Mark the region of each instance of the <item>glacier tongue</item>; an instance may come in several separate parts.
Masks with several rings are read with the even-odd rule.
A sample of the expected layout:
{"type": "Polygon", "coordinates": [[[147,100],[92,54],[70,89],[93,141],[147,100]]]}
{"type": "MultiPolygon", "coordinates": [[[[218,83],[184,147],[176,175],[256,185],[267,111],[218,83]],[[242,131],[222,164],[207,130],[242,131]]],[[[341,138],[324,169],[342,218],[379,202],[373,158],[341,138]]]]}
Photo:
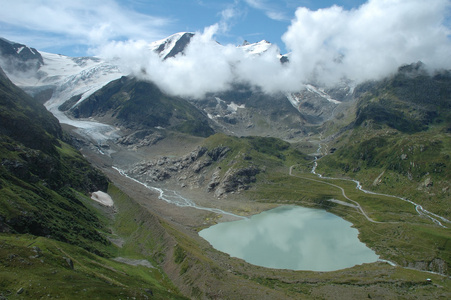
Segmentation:
{"type": "MultiPolygon", "coordinates": [[[[111,81],[117,79],[126,74],[120,70],[119,66],[113,64],[94,57],[89,57],[75,58],[51,53],[41,52],[44,62],[36,73],[20,73],[8,74],[9,78],[17,85],[30,91],[39,91],[45,88],[50,88],[54,89],[52,98],[45,103],[45,106],[58,117],[61,115],[56,112],[59,106],[72,97],[78,95],[83,95],[81,101],[111,81]]],[[[65,119],[59,120],[64,123],[65,119]]]]}
{"type": "Polygon", "coordinates": [[[119,78],[125,75],[118,66],[101,60],[96,58],[72,58],[64,56],[57,56],[45,53],[43,56],[46,64],[42,70],[56,81],[51,82],[57,87],[54,92],[52,98],[45,103],[46,108],[55,115],[61,123],[70,125],[78,128],[79,133],[92,139],[95,144],[102,145],[106,140],[118,137],[115,127],[97,122],[71,119],[57,108],[72,97],[78,95],[82,95],[80,99],[75,105],[83,101],[92,94],[110,82],[119,78]]]}
{"type": "Polygon", "coordinates": [[[91,138],[95,144],[101,144],[106,140],[117,137],[116,130],[114,127],[97,122],[77,120],[71,119],[57,108],[72,97],[78,95],[82,95],[79,102],[83,101],[93,93],[112,81],[117,79],[125,75],[118,66],[94,57],[85,57],[75,58],[51,53],[41,52],[44,63],[35,74],[11,74],[11,80],[17,85],[31,91],[35,90],[38,91],[44,88],[51,88],[54,90],[51,98],[44,104],[49,111],[63,124],[67,124],[78,128],[79,133],[91,138]]]}

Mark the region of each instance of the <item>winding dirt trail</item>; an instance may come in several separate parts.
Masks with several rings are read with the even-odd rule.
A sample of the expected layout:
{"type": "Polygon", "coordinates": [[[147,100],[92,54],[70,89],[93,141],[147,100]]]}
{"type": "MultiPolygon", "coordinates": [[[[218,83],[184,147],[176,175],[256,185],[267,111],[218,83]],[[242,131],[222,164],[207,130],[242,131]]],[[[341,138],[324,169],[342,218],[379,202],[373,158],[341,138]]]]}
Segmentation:
{"type": "MultiPolygon", "coordinates": [[[[402,197],[386,194],[369,191],[364,189],[359,181],[350,179],[329,177],[325,177],[320,174],[316,172],[318,158],[319,157],[315,156],[315,161],[311,173],[323,179],[338,180],[345,180],[354,182],[356,184],[356,188],[365,193],[375,195],[395,198],[409,203],[415,206],[415,209],[419,215],[429,218],[433,222],[439,226],[445,228],[449,228],[441,223],[443,222],[451,223],[451,221],[441,216],[435,214],[425,209],[420,205],[408,199],[402,197]]],[[[400,223],[398,222],[382,222],[376,221],[369,217],[358,202],[350,198],[346,195],[345,190],[341,187],[337,185],[321,180],[314,179],[303,176],[293,174],[293,168],[297,165],[292,165],[289,169],[289,175],[291,176],[300,178],[325,184],[332,186],[341,190],[344,198],[351,202],[355,204],[355,208],[357,208],[365,217],[369,221],[373,223],[400,223]]],[[[321,154],[321,144],[320,142],[316,153],[321,154]]],[[[345,202],[341,203],[341,201],[333,201],[336,203],[347,206],[345,202]]]]}
{"type": "MultiPolygon", "coordinates": [[[[314,179],[302,176],[297,175],[293,175],[292,171],[295,166],[296,165],[292,165],[289,170],[289,175],[294,177],[301,178],[307,180],[321,183],[329,185],[334,187],[340,189],[344,198],[350,201],[355,204],[354,208],[356,208],[364,215],[367,220],[373,223],[385,223],[383,222],[376,221],[369,217],[358,202],[353,200],[346,195],[345,190],[341,187],[337,185],[321,180],[314,179]]],[[[349,206],[345,204],[347,203],[342,203],[339,201],[335,201],[333,202],[346,206],[349,206]]]]}

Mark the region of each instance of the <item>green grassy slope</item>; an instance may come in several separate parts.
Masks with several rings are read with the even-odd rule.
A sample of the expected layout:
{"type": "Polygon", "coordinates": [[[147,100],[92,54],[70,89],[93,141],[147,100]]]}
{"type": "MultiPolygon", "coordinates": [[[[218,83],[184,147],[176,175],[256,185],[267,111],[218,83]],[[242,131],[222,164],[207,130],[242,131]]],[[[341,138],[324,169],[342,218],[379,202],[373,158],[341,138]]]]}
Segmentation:
{"type": "MultiPolygon", "coordinates": [[[[114,218],[113,210],[103,209],[89,198],[89,193],[97,190],[108,191],[108,182],[105,176],[89,164],[78,151],[65,142],[66,138],[58,122],[45,108],[12,84],[1,71],[0,79],[0,298],[27,298],[54,297],[76,299],[90,299],[135,298],[175,299],[183,298],[160,269],[147,266],[134,266],[114,261],[114,257],[120,256],[130,259],[152,259],[131,244],[137,240],[125,241],[125,248],[119,248],[110,242],[114,231],[126,235],[115,222],[128,219],[126,227],[138,230],[145,217],[121,217],[126,213],[140,211],[138,206],[128,212],[128,207],[117,206],[121,211],[114,218]]],[[[153,243],[146,244],[146,250],[153,243]]]]}
{"type": "Polygon", "coordinates": [[[241,137],[241,138],[229,136],[222,134],[215,134],[205,140],[204,145],[208,150],[212,150],[218,147],[225,147],[230,148],[230,152],[228,152],[224,159],[219,161],[219,165],[212,165],[215,167],[219,166],[223,173],[227,172],[232,165],[235,168],[256,165],[265,168],[277,169],[280,168],[285,169],[291,164],[297,163],[300,161],[309,160],[308,157],[290,145],[289,143],[277,138],[267,137],[241,137]]]}
{"type": "Polygon", "coordinates": [[[27,233],[42,236],[49,236],[55,239],[79,245],[87,249],[103,252],[101,246],[109,243],[97,232],[103,228],[96,218],[78,199],[78,193],[86,193],[107,188],[108,183],[106,178],[101,173],[90,166],[88,162],[84,160],[80,153],[62,141],[63,135],[61,128],[57,120],[40,104],[12,84],[6,77],[2,76],[0,80],[0,147],[0,227],[2,232],[21,233],[27,233]]]}
{"type": "Polygon", "coordinates": [[[376,191],[398,195],[411,199],[431,211],[449,218],[451,217],[450,195],[451,170],[450,166],[451,148],[451,73],[443,71],[432,76],[423,71],[421,63],[400,68],[399,72],[393,77],[373,84],[359,93],[355,126],[327,146],[338,149],[333,155],[327,155],[321,159],[318,170],[326,175],[344,176],[358,179],[367,187],[376,191]]]}
{"type": "Polygon", "coordinates": [[[342,139],[349,141],[332,155],[327,155],[320,160],[318,171],[327,176],[340,176],[356,178],[367,188],[375,191],[397,195],[410,199],[422,205],[427,209],[450,219],[451,213],[449,202],[451,198],[450,190],[451,172],[449,167],[451,151],[451,135],[440,127],[435,127],[428,130],[411,134],[405,134],[388,128],[376,130],[368,130],[364,128],[357,128],[342,139]]]}
{"type": "Polygon", "coordinates": [[[108,190],[115,203],[116,213],[112,214],[110,209],[103,208],[86,197],[81,197],[80,200],[107,228],[103,235],[116,240],[121,240],[122,247],[117,247],[111,244],[103,248],[109,253],[109,257],[101,256],[74,245],[28,234],[12,234],[4,233],[0,234],[0,296],[36,299],[42,297],[48,297],[68,299],[117,299],[121,298],[152,299],[185,299],[160,268],[158,264],[163,256],[161,249],[165,244],[162,231],[154,230],[158,222],[152,223],[154,217],[142,211],[141,207],[135,203],[112,184],[108,190]],[[115,257],[126,258],[130,263],[125,263],[114,260],[115,257]]]}

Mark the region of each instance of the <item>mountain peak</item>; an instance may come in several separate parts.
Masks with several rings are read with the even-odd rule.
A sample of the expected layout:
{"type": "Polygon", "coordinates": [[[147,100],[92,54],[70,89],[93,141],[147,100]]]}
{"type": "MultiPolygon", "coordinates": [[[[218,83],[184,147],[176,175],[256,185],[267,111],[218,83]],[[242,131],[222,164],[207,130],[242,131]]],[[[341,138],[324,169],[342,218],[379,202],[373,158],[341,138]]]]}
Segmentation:
{"type": "Polygon", "coordinates": [[[245,40],[243,43],[243,45],[239,46],[237,46],[250,54],[261,54],[265,52],[270,49],[273,45],[269,42],[265,40],[261,40],[261,41],[256,43],[252,43],[252,44],[245,40]]]}
{"type": "Polygon", "coordinates": [[[39,52],[35,49],[22,44],[16,43],[0,37],[0,52],[4,61],[3,69],[4,68],[6,72],[13,72],[18,70],[24,72],[28,71],[32,69],[36,70],[44,64],[43,58],[39,52]]]}
{"type": "Polygon", "coordinates": [[[183,53],[189,43],[190,43],[191,39],[195,34],[190,32],[179,32],[168,37],[164,39],[151,43],[151,49],[159,54],[160,57],[164,60],[168,58],[173,57],[180,53],[183,53]]]}

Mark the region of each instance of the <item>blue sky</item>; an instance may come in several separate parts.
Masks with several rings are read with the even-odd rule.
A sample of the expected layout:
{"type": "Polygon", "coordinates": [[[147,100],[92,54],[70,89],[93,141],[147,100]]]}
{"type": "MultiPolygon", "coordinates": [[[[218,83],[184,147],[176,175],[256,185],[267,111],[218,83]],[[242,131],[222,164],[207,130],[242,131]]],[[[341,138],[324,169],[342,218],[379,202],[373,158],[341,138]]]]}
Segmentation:
{"type": "Polygon", "coordinates": [[[166,0],[163,4],[153,5],[146,1],[121,1],[124,5],[128,5],[135,10],[151,15],[155,14],[168,17],[175,22],[170,28],[170,32],[187,31],[201,31],[206,27],[219,22],[227,22],[227,28],[217,34],[216,39],[221,43],[241,44],[245,39],[252,43],[264,40],[277,44],[283,51],[284,45],[280,38],[292,21],[297,7],[306,7],[313,10],[339,5],[348,10],[358,7],[366,1],[360,0],[346,0],[342,1],[322,0],[318,1],[310,0],[281,0],[277,1],[263,0],[234,1],[214,0],[194,0],[188,1],[166,0]],[[227,12],[231,13],[228,17],[224,16],[227,12]]]}
{"type": "Polygon", "coordinates": [[[278,45],[284,54],[287,50],[280,37],[287,31],[298,7],[305,7],[311,10],[326,8],[337,5],[347,10],[355,9],[365,2],[361,0],[324,1],[304,0],[281,0],[277,1],[265,0],[150,0],[106,0],[102,1],[90,0],[67,1],[57,0],[0,0],[0,36],[16,42],[23,43],[44,51],[72,56],[94,55],[96,47],[109,41],[142,39],[151,42],[181,31],[202,32],[205,28],[214,24],[219,24],[219,29],[213,37],[222,44],[240,44],[245,40],[256,42],[264,39],[278,45]]]}
{"type": "Polygon", "coordinates": [[[147,79],[155,82],[169,93],[197,98],[210,91],[227,90],[232,82],[243,82],[262,87],[266,92],[287,91],[298,91],[304,83],[314,81],[324,86],[333,85],[345,78],[357,83],[372,79],[379,79],[395,72],[399,66],[421,61],[432,71],[443,68],[451,70],[451,24],[450,20],[451,0],[374,0],[362,1],[352,0],[334,1],[288,0],[273,1],[269,0],[188,0],[184,1],[166,0],[79,0],[75,1],[57,0],[0,0],[0,36],[48,52],[74,56],[96,55],[106,59],[114,59],[127,74],[142,76],[142,70],[149,70],[147,79]],[[162,62],[155,53],[149,52],[149,43],[162,39],[172,34],[185,31],[198,32],[183,55],[162,62]],[[265,39],[277,45],[258,57],[250,58],[235,46],[246,40],[253,43],[265,39]],[[289,63],[282,65],[277,56],[279,49],[282,54],[289,53],[289,63]],[[216,42],[220,42],[223,46],[219,47],[216,42]]]}

